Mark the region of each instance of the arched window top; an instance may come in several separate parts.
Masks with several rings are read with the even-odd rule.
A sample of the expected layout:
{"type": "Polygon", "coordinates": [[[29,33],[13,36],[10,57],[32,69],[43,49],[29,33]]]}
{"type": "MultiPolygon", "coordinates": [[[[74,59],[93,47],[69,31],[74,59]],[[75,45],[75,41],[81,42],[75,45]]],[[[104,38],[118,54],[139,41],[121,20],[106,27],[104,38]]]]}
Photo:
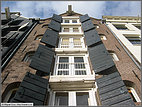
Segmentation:
{"type": "Polygon", "coordinates": [[[35,40],[39,40],[40,41],[42,39],[43,35],[41,34],[42,35],[37,35],[35,38],[35,40]]]}
{"type": "Polygon", "coordinates": [[[6,88],[2,95],[2,102],[10,102],[11,99],[15,96],[16,92],[17,91],[19,87],[21,82],[14,82],[10,84],[9,84],[6,88]]]}
{"type": "Polygon", "coordinates": [[[23,60],[25,62],[29,62],[30,63],[32,59],[32,58],[34,55],[35,51],[31,51],[27,53],[26,54],[23,60]]]}
{"type": "Polygon", "coordinates": [[[119,59],[115,52],[111,50],[108,50],[109,53],[112,57],[113,61],[119,61],[119,59]]]}
{"type": "Polygon", "coordinates": [[[136,92],[134,88],[135,84],[131,81],[125,80],[123,80],[124,84],[125,84],[130,95],[134,102],[141,102],[141,101],[136,92]]]}
{"type": "Polygon", "coordinates": [[[41,26],[43,27],[41,28],[45,27],[43,28],[48,28],[48,25],[50,24],[45,24],[41,26]]]}
{"type": "Polygon", "coordinates": [[[102,41],[103,40],[107,40],[106,35],[101,33],[100,35],[99,33],[99,35],[102,41]]]}

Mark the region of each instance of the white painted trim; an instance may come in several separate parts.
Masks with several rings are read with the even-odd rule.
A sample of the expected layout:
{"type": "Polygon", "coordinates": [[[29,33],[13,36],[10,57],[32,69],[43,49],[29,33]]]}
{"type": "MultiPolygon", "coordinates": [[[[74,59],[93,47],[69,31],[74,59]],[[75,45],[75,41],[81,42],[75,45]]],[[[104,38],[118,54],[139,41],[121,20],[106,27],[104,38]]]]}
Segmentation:
{"type": "Polygon", "coordinates": [[[141,101],[136,92],[134,89],[135,88],[129,87],[126,88],[130,89],[134,97],[137,102],[141,102],[141,101]]]}

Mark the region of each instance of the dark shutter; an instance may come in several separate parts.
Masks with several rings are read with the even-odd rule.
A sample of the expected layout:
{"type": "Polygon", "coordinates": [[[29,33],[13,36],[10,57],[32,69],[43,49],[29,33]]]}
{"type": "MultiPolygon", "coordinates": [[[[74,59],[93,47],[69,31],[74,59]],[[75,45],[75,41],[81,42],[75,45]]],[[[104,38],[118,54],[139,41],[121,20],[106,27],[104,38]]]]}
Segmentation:
{"type": "Polygon", "coordinates": [[[54,14],[53,15],[52,19],[60,23],[62,22],[62,17],[58,15],[54,14]]]}
{"type": "Polygon", "coordinates": [[[44,105],[44,103],[46,99],[45,99],[47,94],[48,84],[48,80],[40,77],[36,75],[32,74],[28,72],[27,72],[17,91],[14,97],[10,102],[15,103],[34,103],[34,105],[44,105]]]}
{"type": "Polygon", "coordinates": [[[51,70],[54,59],[54,56],[55,52],[50,48],[46,46],[40,44],[32,59],[32,60],[29,66],[37,70],[45,73],[49,75],[51,70]]]}
{"type": "Polygon", "coordinates": [[[106,69],[113,67],[115,65],[112,59],[112,57],[111,57],[103,44],[99,44],[101,45],[97,45],[93,47],[89,48],[89,56],[92,64],[93,70],[94,68],[95,73],[100,73],[105,71],[103,70],[108,70],[106,69]]]}
{"type": "Polygon", "coordinates": [[[90,19],[88,15],[89,14],[84,14],[86,15],[80,16],[80,22],[82,23],[90,19]]]}
{"type": "Polygon", "coordinates": [[[50,47],[52,48],[53,46],[55,48],[57,45],[59,37],[58,36],[58,32],[56,32],[52,30],[47,29],[42,38],[40,42],[44,43],[50,47]]]}
{"type": "Polygon", "coordinates": [[[51,20],[50,24],[48,26],[49,28],[55,31],[60,32],[61,28],[61,24],[53,20],[51,20]]]}
{"type": "Polygon", "coordinates": [[[111,106],[118,105],[116,106],[121,105],[126,105],[124,106],[129,105],[133,106],[135,105],[129,94],[127,89],[118,72],[114,72],[114,73],[104,76],[98,79],[96,79],[97,87],[98,85],[98,90],[102,106],[103,105],[111,106]]]}
{"type": "Polygon", "coordinates": [[[84,31],[86,43],[88,47],[92,45],[101,41],[101,40],[96,30],[94,29],[86,32],[85,33],[84,31]]]}
{"type": "Polygon", "coordinates": [[[90,30],[95,28],[95,27],[91,20],[87,20],[89,21],[86,21],[83,23],[82,24],[83,31],[86,32],[90,30]]]}

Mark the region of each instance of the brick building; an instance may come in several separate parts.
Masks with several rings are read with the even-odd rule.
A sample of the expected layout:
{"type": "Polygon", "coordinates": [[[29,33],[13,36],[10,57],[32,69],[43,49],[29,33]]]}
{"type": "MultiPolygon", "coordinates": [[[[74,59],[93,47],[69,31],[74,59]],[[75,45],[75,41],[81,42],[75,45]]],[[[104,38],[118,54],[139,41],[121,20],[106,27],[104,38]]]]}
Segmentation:
{"type": "Polygon", "coordinates": [[[82,15],[73,11],[69,5],[68,11],[64,13],[59,15],[53,14],[53,18],[41,19],[39,21],[29,34],[26,39],[6,66],[2,73],[2,102],[32,102],[36,105],[70,105],[68,106],[85,105],[95,106],[104,105],[130,105],[140,105],[141,100],[140,99],[141,95],[140,84],[141,78],[140,70],[128,55],[124,49],[120,44],[113,34],[108,28],[102,20],[90,17],[86,14],[82,15]]]}

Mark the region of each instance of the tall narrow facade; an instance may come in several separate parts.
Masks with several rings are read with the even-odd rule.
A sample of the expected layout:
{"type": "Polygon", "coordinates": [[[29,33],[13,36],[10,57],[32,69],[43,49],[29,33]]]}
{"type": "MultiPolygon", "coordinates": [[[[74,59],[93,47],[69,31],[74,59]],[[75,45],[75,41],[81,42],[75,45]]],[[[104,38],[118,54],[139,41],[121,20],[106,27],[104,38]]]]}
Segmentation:
{"type": "Polygon", "coordinates": [[[41,19],[30,33],[26,39],[5,68],[2,73],[2,102],[25,103],[31,102],[35,105],[43,105],[58,106],[62,105],[69,106],[85,105],[92,106],[111,106],[128,105],[126,106],[140,105],[140,92],[141,94],[140,85],[140,70],[117,40],[112,33],[101,19],[97,19],[90,17],[86,14],[82,15],[73,11],[70,5],[68,11],[64,13],[59,15],[53,14],[52,18],[41,19]]]}

